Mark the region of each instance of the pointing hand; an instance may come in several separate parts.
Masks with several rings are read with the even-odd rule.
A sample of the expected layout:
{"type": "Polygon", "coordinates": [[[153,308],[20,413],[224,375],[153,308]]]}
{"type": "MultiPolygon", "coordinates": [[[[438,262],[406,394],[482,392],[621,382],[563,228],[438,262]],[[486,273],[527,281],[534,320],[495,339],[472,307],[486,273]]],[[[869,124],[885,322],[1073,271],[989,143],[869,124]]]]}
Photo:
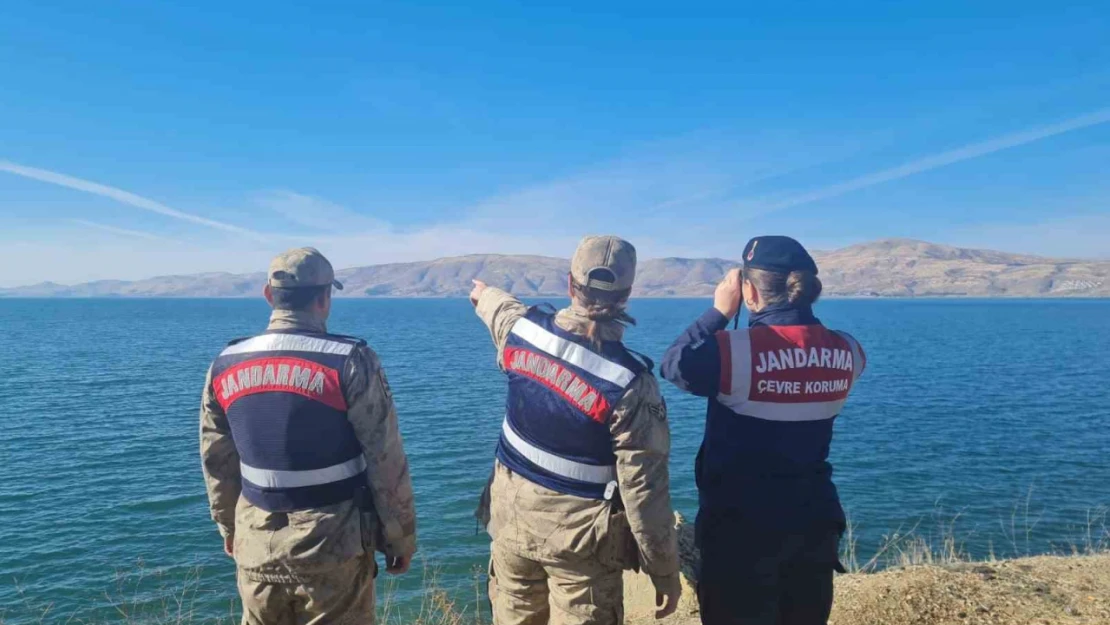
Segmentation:
{"type": "Polygon", "coordinates": [[[732,269],[726,273],[725,277],[716,288],[714,296],[714,307],[728,319],[734,318],[740,308],[742,298],[741,275],[740,269],[732,269]]]}
{"type": "Polygon", "coordinates": [[[472,304],[476,306],[482,294],[487,287],[486,282],[475,279],[472,281],[474,285],[469,297],[472,304]]]}

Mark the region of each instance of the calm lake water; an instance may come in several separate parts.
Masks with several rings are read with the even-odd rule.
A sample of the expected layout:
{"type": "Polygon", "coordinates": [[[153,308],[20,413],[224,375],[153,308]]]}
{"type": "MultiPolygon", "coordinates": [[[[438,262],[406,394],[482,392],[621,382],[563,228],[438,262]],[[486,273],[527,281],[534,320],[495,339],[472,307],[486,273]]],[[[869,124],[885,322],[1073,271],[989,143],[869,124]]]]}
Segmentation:
{"type": "MultiPolygon", "coordinates": [[[[18,623],[48,609],[46,622],[113,617],[113,601],[150,601],[157,610],[163,589],[191,589],[185,607],[206,618],[226,617],[233,608],[234,573],[208,512],[197,452],[197,409],[207,364],[229,339],[259,332],[269,311],[262,300],[0,300],[0,528],[0,620],[18,623]]],[[[837,423],[833,451],[837,482],[866,558],[886,534],[913,528],[928,535],[952,522],[966,549],[975,554],[1047,551],[1083,541],[1088,517],[1110,505],[1110,301],[959,301],[836,300],[820,303],[817,313],[827,324],[852,332],[868,349],[868,367],[837,423]]],[[[420,554],[445,585],[473,598],[474,570],[484,566],[488,545],[470,515],[489,469],[503,414],[504,386],[487,333],[465,300],[338,300],[330,326],[334,331],[366,337],[380,355],[392,384],[417,494],[420,554]]],[[[690,518],[697,507],[691,468],[703,428],[704,402],[665,385],[673,433],[672,488],[676,507],[690,518]]],[[[658,360],[673,338],[710,303],[706,300],[639,300],[631,308],[641,325],[628,333],[627,344],[658,360]]],[[[400,598],[411,602],[421,576],[418,571],[398,583],[400,598]]]]}

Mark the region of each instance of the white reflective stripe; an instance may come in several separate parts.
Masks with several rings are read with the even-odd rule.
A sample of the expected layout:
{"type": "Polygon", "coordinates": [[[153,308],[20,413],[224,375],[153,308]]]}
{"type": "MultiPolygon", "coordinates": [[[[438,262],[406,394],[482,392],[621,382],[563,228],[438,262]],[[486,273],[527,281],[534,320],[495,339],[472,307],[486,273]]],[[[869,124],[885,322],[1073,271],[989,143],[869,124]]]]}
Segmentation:
{"type": "Polygon", "coordinates": [[[731,393],[729,394],[732,398],[747,399],[750,395],[752,376],[751,336],[747,329],[728,331],[727,334],[729,342],[731,374],[731,393]]]}
{"type": "Polygon", "coordinates": [[[621,387],[625,387],[632,382],[635,376],[631,370],[612,362],[571,341],[562,338],[548,331],[526,318],[521,318],[514,325],[511,332],[543,351],[621,387]]]}
{"type": "Polygon", "coordinates": [[[822,402],[792,403],[777,403],[748,400],[747,396],[726,395],[720,394],[717,400],[737,414],[770,421],[815,421],[833,418],[840,413],[846,400],[841,400],[822,402]]]}
{"type": "Polygon", "coordinates": [[[864,362],[862,357],[861,348],[858,342],[848,333],[840,331],[834,331],[834,333],[844,339],[849,345],[852,353],[853,361],[853,382],[858,380],[864,369],[864,362]]]}
{"type": "Polygon", "coordinates": [[[350,354],[354,347],[352,344],[315,337],[293,334],[274,333],[261,335],[248,339],[227,347],[220,355],[233,355],[253,352],[276,351],[288,351],[311,352],[327,354],[346,355],[350,354]]]}
{"type": "Polygon", "coordinates": [[[514,431],[506,418],[503,424],[503,434],[507,442],[519,453],[533,463],[540,467],[557,475],[578,481],[599,484],[606,484],[617,479],[616,466],[591,465],[570,460],[563,458],[541,449],[527,442],[514,431]]]}
{"type": "Polygon", "coordinates": [[[366,463],[362,454],[346,462],[324,468],[300,471],[278,470],[269,470],[252,467],[244,463],[240,463],[241,477],[245,480],[262,488],[294,488],[327,484],[357,476],[366,470],[366,463]]]}

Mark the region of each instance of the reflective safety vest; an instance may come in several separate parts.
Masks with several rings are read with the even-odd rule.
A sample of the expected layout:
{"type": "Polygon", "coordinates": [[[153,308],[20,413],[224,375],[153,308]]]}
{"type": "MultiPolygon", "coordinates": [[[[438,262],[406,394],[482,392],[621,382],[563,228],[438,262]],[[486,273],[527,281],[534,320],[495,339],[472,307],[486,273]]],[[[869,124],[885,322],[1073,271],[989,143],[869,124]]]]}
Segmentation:
{"type": "Polygon", "coordinates": [[[616,494],[617,482],[616,462],[609,425],[611,414],[636,376],[650,368],[639,361],[618,341],[605,341],[595,352],[588,339],[558,328],[551,309],[534,307],[515,324],[504,348],[503,363],[509,382],[506,415],[497,451],[499,461],[514,472],[537,484],[561,493],[596,499],[612,499],[616,494]]]}
{"type": "Polygon", "coordinates": [[[211,370],[213,391],[228,419],[240,461],[242,493],[250,503],[270,512],[285,512],[320,507],[352,499],[356,488],[365,483],[365,457],[347,416],[344,375],[349,357],[362,341],[348,337],[295,331],[273,331],[255,337],[233,341],[215,360],[211,370]]]}
{"type": "Polygon", "coordinates": [[[809,522],[842,521],[843,517],[828,458],[834,423],[865,366],[865,354],[857,341],[849,335],[815,323],[806,325],[757,325],[748,329],[721,332],[716,335],[721,361],[719,393],[710,401],[705,434],[696,472],[702,506],[708,509],[736,509],[752,515],[753,519],[780,527],[809,522]]]}

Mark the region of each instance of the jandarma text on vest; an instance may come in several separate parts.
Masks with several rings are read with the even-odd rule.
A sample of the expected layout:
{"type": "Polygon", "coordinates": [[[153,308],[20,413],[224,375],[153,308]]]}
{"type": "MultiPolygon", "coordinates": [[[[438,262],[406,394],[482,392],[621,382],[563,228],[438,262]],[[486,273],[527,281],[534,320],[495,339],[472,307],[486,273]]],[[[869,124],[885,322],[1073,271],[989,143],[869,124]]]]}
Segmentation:
{"type": "Polygon", "coordinates": [[[574,373],[564,367],[558,362],[525,349],[509,347],[505,348],[505,362],[509,370],[529,377],[554,390],[577,406],[580,410],[596,420],[604,419],[608,411],[608,403],[600,393],[574,373]]]}
{"type": "Polygon", "coordinates": [[[241,397],[259,392],[288,392],[302,395],[345,410],[345,402],[340,391],[337,371],[314,362],[298,358],[263,358],[251,360],[232,366],[214,381],[219,401],[225,408],[241,397]]]}
{"type": "Polygon", "coordinates": [[[758,363],[755,367],[756,372],[763,373],[786,369],[803,368],[816,368],[837,369],[845,371],[853,371],[854,367],[853,356],[851,350],[810,347],[809,350],[799,347],[757,352],[758,363]]]}

